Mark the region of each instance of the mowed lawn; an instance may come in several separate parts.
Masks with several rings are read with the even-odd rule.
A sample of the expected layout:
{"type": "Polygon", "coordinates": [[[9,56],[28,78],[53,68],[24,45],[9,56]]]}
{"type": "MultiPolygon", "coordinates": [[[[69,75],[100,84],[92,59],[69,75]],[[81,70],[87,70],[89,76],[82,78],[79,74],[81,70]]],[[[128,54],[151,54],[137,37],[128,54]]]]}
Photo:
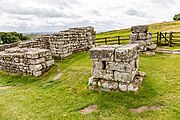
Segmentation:
{"type": "Polygon", "coordinates": [[[114,93],[90,91],[87,89],[88,79],[91,75],[91,61],[88,52],[81,52],[73,55],[62,61],[58,60],[55,62],[55,66],[51,70],[51,71],[38,78],[33,77],[26,75],[11,75],[1,71],[0,74],[0,86],[12,86],[11,88],[0,90],[0,120],[64,120],[128,120],[138,119],[152,120],[179,120],[180,118],[180,55],[171,55],[157,54],[154,56],[140,55],[140,70],[146,72],[147,76],[138,92],[125,92],[127,93],[119,92],[112,92],[114,93]],[[162,110],[153,110],[145,111],[139,114],[130,112],[129,109],[139,107],[144,105],[151,106],[156,105],[160,105],[162,110]],[[78,111],[90,105],[97,105],[98,109],[95,112],[84,115],[78,111]],[[62,75],[59,79],[53,80],[54,77],[59,74],[60,72],[62,75]]]}

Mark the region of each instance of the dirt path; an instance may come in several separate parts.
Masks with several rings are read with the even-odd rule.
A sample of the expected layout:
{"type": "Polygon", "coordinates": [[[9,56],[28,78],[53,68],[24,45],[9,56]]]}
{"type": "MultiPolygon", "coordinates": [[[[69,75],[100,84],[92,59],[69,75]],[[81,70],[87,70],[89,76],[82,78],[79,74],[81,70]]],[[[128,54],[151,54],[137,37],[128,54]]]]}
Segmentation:
{"type": "Polygon", "coordinates": [[[97,105],[92,105],[90,106],[89,106],[81,110],[80,111],[81,114],[88,114],[93,112],[97,110],[97,105]]]}
{"type": "Polygon", "coordinates": [[[147,110],[161,110],[161,107],[159,106],[141,106],[141,107],[133,109],[130,109],[130,112],[137,113],[141,113],[147,110]]]}
{"type": "Polygon", "coordinates": [[[10,86],[0,86],[0,90],[4,90],[12,87],[10,86]]]}

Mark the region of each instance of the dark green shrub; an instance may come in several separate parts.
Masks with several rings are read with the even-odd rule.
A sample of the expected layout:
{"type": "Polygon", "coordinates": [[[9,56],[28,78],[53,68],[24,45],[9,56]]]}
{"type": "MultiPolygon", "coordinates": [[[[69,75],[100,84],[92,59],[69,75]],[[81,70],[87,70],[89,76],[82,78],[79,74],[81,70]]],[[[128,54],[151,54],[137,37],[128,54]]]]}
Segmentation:
{"type": "Polygon", "coordinates": [[[12,32],[0,32],[0,44],[7,44],[16,42],[26,40],[30,39],[28,37],[23,35],[22,33],[12,32]]]}
{"type": "Polygon", "coordinates": [[[173,18],[173,20],[177,21],[180,20],[180,14],[176,14],[173,18]]]}

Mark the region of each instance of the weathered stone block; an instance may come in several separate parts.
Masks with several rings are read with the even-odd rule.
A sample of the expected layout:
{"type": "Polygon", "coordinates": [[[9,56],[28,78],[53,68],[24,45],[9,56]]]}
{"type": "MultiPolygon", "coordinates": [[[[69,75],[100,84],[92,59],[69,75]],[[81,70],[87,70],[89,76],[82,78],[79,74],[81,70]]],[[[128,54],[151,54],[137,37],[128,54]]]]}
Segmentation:
{"type": "Polygon", "coordinates": [[[101,61],[93,61],[92,63],[93,69],[98,69],[102,70],[103,68],[103,62],[101,61]]]}
{"type": "Polygon", "coordinates": [[[138,35],[140,34],[136,33],[131,33],[130,36],[130,44],[131,44],[138,39],[138,35]]]}
{"type": "Polygon", "coordinates": [[[126,72],[130,72],[134,69],[135,65],[135,60],[128,62],[107,62],[107,65],[106,66],[108,70],[113,70],[111,71],[115,70],[114,71],[126,72]]]}
{"type": "Polygon", "coordinates": [[[43,74],[42,73],[41,71],[34,71],[33,74],[35,77],[38,77],[43,74]]]}
{"type": "Polygon", "coordinates": [[[146,40],[147,38],[147,33],[139,33],[138,40],[146,40]]]}
{"type": "Polygon", "coordinates": [[[113,71],[107,70],[103,70],[93,69],[92,74],[93,78],[102,78],[106,80],[113,80],[113,71]]]}
{"type": "Polygon", "coordinates": [[[92,60],[107,61],[114,61],[114,50],[116,49],[112,48],[99,48],[98,47],[90,49],[90,56],[92,60]]]}
{"type": "Polygon", "coordinates": [[[146,25],[139,25],[137,26],[132,26],[131,28],[131,32],[134,33],[147,33],[148,29],[148,26],[146,25]]]}
{"type": "Polygon", "coordinates": [[[110,81],[101,80],[98,82],[98,86],[102,88],[100,89],[103,91],[114,91],[118,90],[118,82],[114,82],[110,81]]]}
{"type": "Polygon", "coordinates": [[[138,53],[137,49],[139,45],[137,44],[130,44],[126,45],[120,48],[117,48],[115,51],[115,61],[132,61],[134,56],[135,57],[136,57],[138,53]]]}
{"type": "Polygon", "coordinates": [[[134,91],[134,92],[138,90],[138,86],[134,84],[129,84],[128,87],[128,91],[134,91]]]}
{"type": "Polygon", "coordinates": [[[120,81],[119,86],[119,90],[124,92],[128,90],[128,84],[124,83],[121,83],[120,81]]]}
{"type": "Polygon", "coordinates": [[[45,62],[48,67],[49,67],[54,64],[54,60],[50,60],[45,62]]]}
{"type": "Polygon", "coordinates": [[[133,79],[135,75],[132,75],[132,73],[124,73],[116,71],[114,73],[114,80],[117,81],[126,83],[130,83],[133,79]]]}
{"type": "Polygon", "coordinates": [[[29,65],[29,69],[32,71],[39,71],[43,68],[41,64],[37,64],[39,65],[29,65]]]}

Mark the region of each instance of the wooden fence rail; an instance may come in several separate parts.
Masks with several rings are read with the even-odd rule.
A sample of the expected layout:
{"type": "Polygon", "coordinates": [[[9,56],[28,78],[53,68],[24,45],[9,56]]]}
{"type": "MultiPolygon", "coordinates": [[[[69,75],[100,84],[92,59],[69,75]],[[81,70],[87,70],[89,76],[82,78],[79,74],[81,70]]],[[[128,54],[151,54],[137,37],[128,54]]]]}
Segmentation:
{"type": "MultiPolygon", "coordinates": [[[[155,43],[159,46],[164,46],[162,45],[169,46],[176,45],[180,45],[180,32],[156,32],[152,33],[152,39],[153,43],[155,43]]],[[[101,44],[127,44],[129,43],[129,35],[121,35],[117,36],[106,37],[100,38],[96,38],[96,44],[100,45],[101,44]]]]}

